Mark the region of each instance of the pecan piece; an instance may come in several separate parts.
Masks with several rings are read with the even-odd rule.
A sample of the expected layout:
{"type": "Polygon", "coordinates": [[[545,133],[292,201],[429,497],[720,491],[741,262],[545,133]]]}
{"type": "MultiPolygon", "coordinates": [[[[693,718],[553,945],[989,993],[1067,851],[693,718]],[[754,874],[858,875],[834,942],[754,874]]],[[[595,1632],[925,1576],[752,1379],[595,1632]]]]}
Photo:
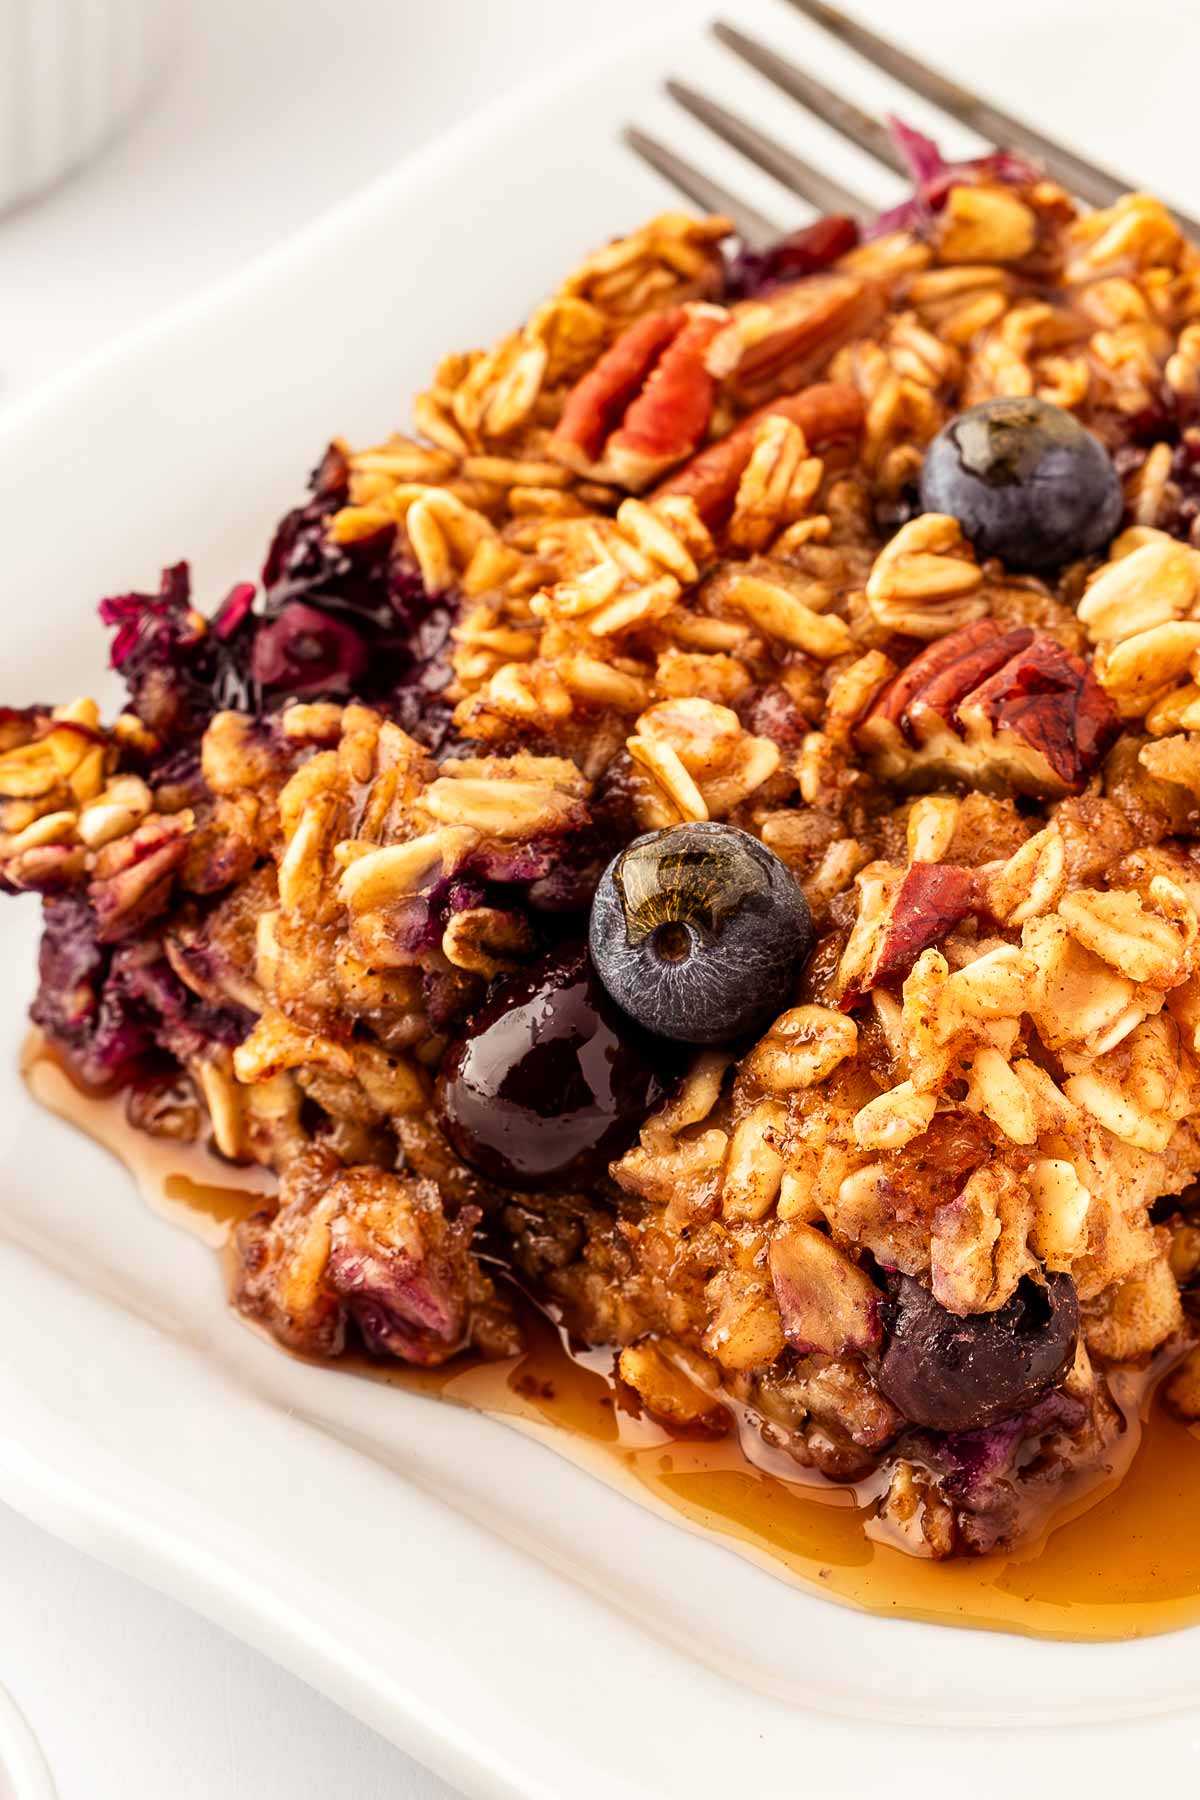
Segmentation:
{"type": "Polygon", "coordinates": [[[549,454],[579,474],[640,492],[669,467],[691,454],[709,425],[716,382],[705,366],[704,352],[729,315],[721,308],[699,303],[648,316],[629,327],[572,390],[549,446],[549,454]]]}
{"type": "Polygon", "coordinates": [[[1078,791],[1119,730],[1116,712],[1087,663],[1049,637],[1039,634],[984,684],[974,689],[958,707],[958,718],[970,738],[1000,745],[1006,735],[1015,740],[1022,765],[1035,773],[1039,757],[1062,792],[1078,791]]]}
{"type": "Polygon", "coordinates": [[[979,905],[977,879],[974,870],[950,864],[916,863],[908,868],[891,904],[886,920],[862,983],[864,989],[905,978],[924,949],[938,943],[979,905]]]}
{"type": "Polygon", "coordinates": [[[883,984],[903,981],[924,949],[939,943],[969,915],[983,909],[983,889],[976,870],[955,864],[914,863],[903,872],[888,864],[874,864],[859,873],[859,916],[839,964],[842,1010],[851,1012],[871,989],[883,984]]]}
{"type": "Polygon", "coordinates": [[[856,389],[844,383],[822,383],[768,402],[751,413],[727,436],[698,453],[686,466],[660,484],[653,497],[679,496],[692,498],[706,526],[717,526],[732,509],[741,478],[753,453],[756,431],[763,418],[780,416],[799,426],[810,449],[817,450],[833,442],[855,438],[862,427],[862,401],[856,389]]]}
{"type": "Polygon", "coordinates": [[[1045,800],[1080,791],[1118,730],[1117,716],[1088,664],[1046,635],[1023,627],[1010,630],[990,619],[978,621],[932,644],[879,694],[855,735],[859,746],[872,760],[876,775],[910,788],[927,787],[949,777],[989,791],[1016,792],[1045,800]]]}

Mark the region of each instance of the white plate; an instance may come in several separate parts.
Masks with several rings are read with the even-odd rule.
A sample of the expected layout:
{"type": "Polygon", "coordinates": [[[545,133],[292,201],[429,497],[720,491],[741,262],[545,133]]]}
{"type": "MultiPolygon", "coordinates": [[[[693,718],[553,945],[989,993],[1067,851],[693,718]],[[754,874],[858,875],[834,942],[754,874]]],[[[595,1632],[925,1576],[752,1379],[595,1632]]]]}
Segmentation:
{"type": "Polygon", "coordinates": [[[26,1719],[7,1690],[0,1686],[0,1800],[56,1800],[56,1789],[40,1747],[26,1719]]]}
{"type": "MultiPolygon", "coordinates": [[[[14,1074],[37,931],[33,904],[5,913],[0,1022],[0,1292],[0,1495],[48,1527],[188,1602],[278,1659],[475,1795],[589,1797],[806,1793],[853,1800],[904,1771],[988,1798],[1077,1779],[1083,1741],[1092,1793],[1122,1793],[1145,1773],[1194,1779],[1200,1734],[1195,1667],[1200,1631],[1136,1644],[1063,1645],[872,1619],[803,1595],[719,1547],[645,1511],[506,1427],[394,1390],[289,1362],[227,1313],[215,1262],[201,1246],[147,1213],[121,1169],[31,1104],[14,1074]]],[[[206,604],[233,578],[256,570],[267,532],[332,430],[367,440],[404,419],[406,401],[444,349],[482,342],[523,314],[576,254],[663,204],[664,190],[613,145],[619,120],[669,121],[653,90],[668,67],[713,85],[788,129],[789,114],[688,28],[514,99],[418,158],[240,280],[105,356],[0,424],[6,700],[94,690],[103,644],[90,610],[97,594],[153,581],[160,563],[189,554],[206,604]]],[[[910,6],[916,44],[1116,164],[1171,185],[1171,121],[1186,115],[1193,61],[1177,51],[1156,67],[1161,45],[1195,29],[1165,0],[1143,4],[1132,43],[1125,8],[1083,7],[1029,13],[1024,27],[910,6]],[[1158,136],[1130,99],[1153,82],[1158,136]]],[[[817,43],[789,12],[763,2],[743,14],[786,46],[817,43]]],[[[797,122],[795,140],[861,178],[852,155],[797,122]]],[[[854,65],[822,49],[820,65],[838,80],[854,65]]]]}

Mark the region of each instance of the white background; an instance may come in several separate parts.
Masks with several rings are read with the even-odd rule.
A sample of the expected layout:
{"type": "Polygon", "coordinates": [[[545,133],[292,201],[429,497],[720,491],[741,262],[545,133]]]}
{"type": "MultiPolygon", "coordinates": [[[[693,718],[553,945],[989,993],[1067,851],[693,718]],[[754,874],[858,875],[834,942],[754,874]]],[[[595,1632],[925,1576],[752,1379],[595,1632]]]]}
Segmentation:
{"type": "MultiPolygon", "coordinates": [[[[40,203],[0,222],[0,406],[173,303],[234,270],[367,181],[403,153],[564,56],[586,54],[659,12],[688,10],[650,0],[179,0],[179,30],[166,76],[134,127],[95,165],[40,203]]],[[[451,1791],[312,1691],[216,1628],[0,1510],[0,1681],[11,1689],[40,1735],[66,1800],[437,1800],[451,1791]]],[[[1129,26],[1124,11],[1105,5],[1106,30],[1088,31],[1098,16],[1083,0],[1004,0],[1006,18],[1018,13],[1036,41],[1048,14],[1082,14],[1063,81],[1095,102],[1076,108],[1077,136],[1164,187],[1194,186],[1145,98],[1185,73],[1160,66],[1162,46],[1129,26]]],[[[889,30],[910,30],[922,52],[937,57],[936,0],[856,0],[856,9],[889,30]]],[[[698,21],[717,10],[717,0],[693,0],[698,21]]],[[[1047,70],[1032,83],[1046,112],[1047,70]]],[[[1009,80],[1004,97],[1020,107],[1024,90],[1009,80]]]]}

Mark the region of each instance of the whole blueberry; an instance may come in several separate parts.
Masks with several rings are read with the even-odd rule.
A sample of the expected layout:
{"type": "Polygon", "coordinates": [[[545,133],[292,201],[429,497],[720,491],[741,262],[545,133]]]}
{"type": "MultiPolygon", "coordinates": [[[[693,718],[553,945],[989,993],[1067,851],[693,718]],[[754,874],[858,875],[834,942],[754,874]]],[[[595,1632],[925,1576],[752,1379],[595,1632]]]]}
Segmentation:
{"type": "Polygon", "coordinates": [[[788,1005],[796,976],[813,948],[814,934],[807,904],[790,871],[767,847],[744,831],[721,823],[695,823],[655,831],[633,840],[606,868],[593,899],[589,936],[590,953],[602,983],[623,1011],[659,1036],[695,1044],[723,1043],[764,1027],[788,1005]]]}
{"type": "Polygon", "coordinates": [[[980,403],[949,420],[926,451],[919,485],[923,509],[955,517],[980,558],[997,557],[1010,569],[1044,574],[1103,550],[1118,529],[1124,508],[1120,481],[1107,451],[1098,439],[1065,410],[1035,398],[999,398],[980,403]]]}
{"type": "Polygon", "coordinates": [[[989,1426],[1027,1406],[1058,1381],[1074,1356],[1079,1327],[1078,1298],[1069,1274],[1050,1273],[1042,1284],[1025,1277],[1004,1306],[992,1312],[961,1316],[948,1312],[920,1282],[906,1275],[893,1277],[895,1305],[888,1339],[877,1377],[879,1388],[911,1422],[938,1431],[967,1431],[989,1426]]]}
{"type": "Polygon", "coordinates": [[[462,1038],[445,1053],[435,1100],[442,1128],[461,1159],[490,1179],[516,1189],[588,1185],[633,1141],[647,1113],[662,1099],[673,1076],[668,1046],[655,1045],[612,1002],[597,979],[585,946],[578,944],[552,952],[535,967],[502,983],[470,1021],[462,1038]]]}

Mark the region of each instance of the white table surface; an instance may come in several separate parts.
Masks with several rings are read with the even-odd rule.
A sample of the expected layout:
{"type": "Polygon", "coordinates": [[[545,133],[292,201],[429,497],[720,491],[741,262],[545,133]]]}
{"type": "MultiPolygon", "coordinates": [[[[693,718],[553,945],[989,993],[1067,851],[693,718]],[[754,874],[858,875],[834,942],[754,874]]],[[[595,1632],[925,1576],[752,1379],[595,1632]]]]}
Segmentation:
{"type": "MultiPolygon", "coordinates": [[[[669,10],[662,0],[179,0],[179,33],[166,78],[132,129],[96,164],[40,203],[0,222],[0,406],[201,286],[237,268],[493,95],[669,10]]],[[[0,1676],[32,1721],[67,1800],[439,1800],[452,1790],[294,1678],[182,1607],[81,1555],[0,1507],[0,1676]]],[[[1081,104],[1065,127],[1099,153],[1102,139],[1150,181],[1179,182],[1168,139],[1131,110],[1081,104]]],[[[936,57],[936,4],[918,0],[903,19],[888,0],[853,0],[859,13],[906,28],[936,57]]],[[[1126,53],[1130,92],[1139,93],[1156,67],[1157,50],[1133,33],[1126,53]]],[[[1036,35],[1039,11],[1071,7],[1077,0],[1008,0],[1036,35]]],[[[698,19],[717,11],[716,0],[694,0],[698,19]]]]}
{"type": "MultiPolygon", "coordinates": [[[[0,221],[0,405],[208,282],[230,273],[368,180],[410,149],[521,81],[641,23],[648,0],[180,0],[179,32],[165,79],[138,121],[101,160],[39,203],[0,221]]],[[[453,1790],[293,1677],[186,1609],[51,1538],[0,1507],[0,1674],[40,1737],[64,1800],[442,1800],[453,1790]]]]}

